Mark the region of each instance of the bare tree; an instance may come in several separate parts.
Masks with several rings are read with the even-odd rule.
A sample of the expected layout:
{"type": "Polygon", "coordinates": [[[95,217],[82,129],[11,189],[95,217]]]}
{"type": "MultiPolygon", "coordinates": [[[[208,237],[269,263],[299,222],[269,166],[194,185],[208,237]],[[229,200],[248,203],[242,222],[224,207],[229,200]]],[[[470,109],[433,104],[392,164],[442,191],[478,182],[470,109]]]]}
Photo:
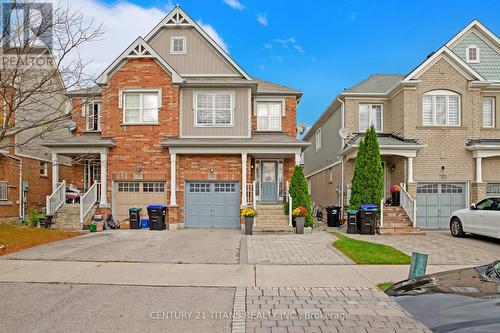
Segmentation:
{"type": "Polygon", "coordinates": [[[93,20],[85,20],[81,11],[68,5],[53,6],[49,3],[21,1],[3,4],[4,17],[0,56],[0,97],[4,107],[0,112],[0,150],[15,147],[21,148],[36,139],[51,138],[51,134],[68,127],[73,113],[76,113],[80,106],[72,105],[66,94],[66,91],[89,86],[93,80],[84,74],[86,63],[80,58],[79,48],[86,44],[99,39],[104,32],[102,23],[95,24],[93,20]]]}

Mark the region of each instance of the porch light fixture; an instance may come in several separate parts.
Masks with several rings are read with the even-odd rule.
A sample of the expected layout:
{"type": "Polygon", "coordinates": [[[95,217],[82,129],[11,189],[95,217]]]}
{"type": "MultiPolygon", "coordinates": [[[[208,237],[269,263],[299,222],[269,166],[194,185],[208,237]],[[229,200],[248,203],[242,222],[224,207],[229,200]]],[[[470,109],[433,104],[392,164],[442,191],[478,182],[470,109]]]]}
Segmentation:
{"type": "Polygon", "coordinates": [[[391,165],[391,172],[394,172],[396,168],[395,164],[391,165]]]}
{"type": "Polygon", "coordinates": [[[136,166],[136,172],[141,172],[141,171],[143,167],[142,163],[137,163],[136,166]]]}
{"type": "Polygon", "coordinates": [[[210,168],[210,173],[214,173],[214,168],[212,168],[214,167],[210,168]]]}

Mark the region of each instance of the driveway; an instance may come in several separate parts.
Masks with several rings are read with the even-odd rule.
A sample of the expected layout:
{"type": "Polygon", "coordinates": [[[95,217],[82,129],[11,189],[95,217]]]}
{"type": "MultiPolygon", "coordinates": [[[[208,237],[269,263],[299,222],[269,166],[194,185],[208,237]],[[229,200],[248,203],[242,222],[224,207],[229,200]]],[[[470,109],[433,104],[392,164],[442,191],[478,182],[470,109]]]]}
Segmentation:
{"type": "Polygon", "coordinates": [[[43,245],[2,257],[6,259],[59,260],[68,261],[95,261],[181,263],[207,263],[230,264],[238,263],[241,234],[240,230],[218,229],[184,229],[177,231],[119,230],[108,231],[90,234],[58,242],[43,245]]]}
{"type": "Polygon", "coordinates": [[[500,240],[477,236],[468,236],[464,238],[456,238],[452,236],[449,231],[425,231],[426,235],[353,235],[349,234],[348,237],[384,244],[394,247],[410,255],[414,251],[425,253],[429,255],[429,264],[442,265],[478,265],[488,263],[500,259],[500,240]]]}

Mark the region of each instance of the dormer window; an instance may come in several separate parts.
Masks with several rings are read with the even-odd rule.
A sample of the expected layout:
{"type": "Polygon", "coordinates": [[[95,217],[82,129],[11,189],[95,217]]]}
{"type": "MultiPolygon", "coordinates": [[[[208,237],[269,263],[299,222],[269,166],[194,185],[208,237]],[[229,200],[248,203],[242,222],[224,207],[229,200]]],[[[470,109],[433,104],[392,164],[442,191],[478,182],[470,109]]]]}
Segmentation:
{"type": "Polygon", "coordinates": [[[186,52],[186,37],[171,37],[170,53],[173,54],[185,54],[186,52]]]}
{"type": "Polygon", "coordinates": [[[466,62],[469,63],[479,63],[479,49],[474,45],[470,45],[470,46],[466,48],[466,62]]]}

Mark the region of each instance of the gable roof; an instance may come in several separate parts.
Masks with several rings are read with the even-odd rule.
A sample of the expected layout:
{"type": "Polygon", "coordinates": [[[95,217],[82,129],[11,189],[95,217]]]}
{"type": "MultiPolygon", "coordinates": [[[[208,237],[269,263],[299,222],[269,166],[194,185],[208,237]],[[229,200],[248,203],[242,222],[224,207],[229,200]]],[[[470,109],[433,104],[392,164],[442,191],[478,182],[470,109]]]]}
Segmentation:
{"type": "Polygon", "coordinates": [[[475,19],[470,23],[463,29],[459,32],[449,41],[445,44],[445,46],[450,48],[456,42],[464,35],[473,28],[477,28],[480,31],[489,39],[498,46],[500,43],[500,38],[495,35],[492,31],[487,28],[476,19],[475,19]]]}
{"type": "Polygon", "coordinates": [[[100,84],[105,84],[108,80],[109,76],[120,66],[125,59],[130,58],[151,58],[156,60],[163,68],[165,70],[170,73],[173,83],[181,83],[184,81],[182,77],[152,48],[148,44],[142,37],[138,37],[128,48],[117,57],[111,65],[107,67],[101,75],[100,74],[95,83],[100,84]]]}
{"type": "Polygon", "coordinates": [[[375,74],[370,76],[364,80],[358,83],[343,91],[341,94],[386,94],[393,90],[401,81],[405,76],[404,74],[375,74]]]}
{"type": "Polygon", "coordinates": [[[298,90],[285,86],[259,79],[254,79],[257,83],[257,93],[260,94],[285,94],[302,95],[302,92],[298,90]]]}
{"type": "Polygon", "coordinates": [[[223,49],[200,27],[198,23],[194,20],[178,5],[175,6],[165,18],[160,21],[147,35],[145,39],[147,41],[151,41],[152,39],[162,28],[170,26],[191,26],[199,32],[221,55],[247,80],[252,80],[252,78],[231,58],[227,52],[223,49]]]}

